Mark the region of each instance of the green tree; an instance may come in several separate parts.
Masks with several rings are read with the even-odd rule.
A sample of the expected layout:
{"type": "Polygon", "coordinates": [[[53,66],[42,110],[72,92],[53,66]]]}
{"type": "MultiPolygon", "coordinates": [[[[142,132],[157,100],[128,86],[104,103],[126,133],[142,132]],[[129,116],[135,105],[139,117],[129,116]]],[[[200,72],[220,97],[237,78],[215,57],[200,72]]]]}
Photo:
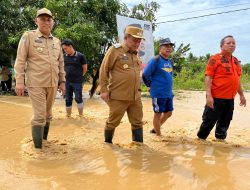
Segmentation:
{"type": "Polygon", "coordinates": [[[155,21],[155,14],[159,7],[159,5],[154,2],[136,5],[130,9],[124,4],[120,4],[119,1],[109,0],[108,1],[102,0],[100,1],[94,0],[90,0],[86,5],[82,7],[84,13],[88,15],[88,18],[91,18],[102,35],[102,40],[98,42],[100,46],[100,53],[97,60],[91,65],[94,65],[92,74],[91,79],[92,77],[92,87],[90,91],[90,97],[94,94],[98,84],[99,70],[102,60],[107,50],[116,40],[118,35],[117,36],[116,14],[120,14],[121,15],[139,19],[146,20],[153,22],[155,21]],[[99,1],[99,6],[97,6],[98,4],[99,1]],[[94,6],[94,11],[93,9],[94,6]]]}
{"type": "MultiPolygon", "coordinates": [[[[119,0],[86,0],[82,1],[64,0],[0,0],[1,5],[0,8],[0,25],[3,29],[0,33],[1,45],[0,43],[1,59],[5,56],[9,63],[12,56],[14,58],[19,40],[24,31],[31,30],[36,28],[34,21],[35,15],[37,10],[43,7],[45,7],[51,10],[55,18],[55,24],[53,34],[61,39],[70,38],[75,42],[77,50],[84,53],[86,55],[88,62],[88,68],[89,68],[86,80],[92,78],[92,88],[90,94],[91,96],[95,91],[97,86],[100,66],[105,53],[110,46],[115,42],[117,37],[116,14],[147,20],[154,22],[155,20],[155,13],[160,6],[154,2],[136,5],[130,10],[125,4],[121,4],[119,0]]],[[[2,63],[7,61],[0,60],[2,63]]]]}
{"type": "Polygon", "coordinates": [[[174,73],[177,73],[181,71],[182,67],[185,62],[185,58],[186,52],[188,52],[191,48],[190,49],[190,44],[184,45],[182,42],[171,55],[171,57],[170,57],[173,62],[174,69],[174,73]]]}
{"type": "Polygon", "coordinates": [[[160,6],[157,2],[151,1],[149,4],[147,1],[143,4],[144,3],[141,3],[132,7],[131,11],[130,11],[128,16],[131,16],[129,17],[134,18],[142,20],[146,20],[152,22],[152,28],[154,32],[156,26],[155,21],[156,23],[156,18],[155,14],[158,10],[160,7],[160,6]]]}

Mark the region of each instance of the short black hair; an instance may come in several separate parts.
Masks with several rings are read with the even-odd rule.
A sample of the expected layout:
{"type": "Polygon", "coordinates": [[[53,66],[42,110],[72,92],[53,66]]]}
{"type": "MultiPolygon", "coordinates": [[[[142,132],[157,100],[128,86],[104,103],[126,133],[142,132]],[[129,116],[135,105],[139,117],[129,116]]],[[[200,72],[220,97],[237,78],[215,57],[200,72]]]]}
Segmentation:
{"type": "Polygon", "coordinates": [[[70,46],[71,44],[74,48],[74,44],[72,40],[70,39],[64,39],[61,44],[64,45],[70,46]]]}

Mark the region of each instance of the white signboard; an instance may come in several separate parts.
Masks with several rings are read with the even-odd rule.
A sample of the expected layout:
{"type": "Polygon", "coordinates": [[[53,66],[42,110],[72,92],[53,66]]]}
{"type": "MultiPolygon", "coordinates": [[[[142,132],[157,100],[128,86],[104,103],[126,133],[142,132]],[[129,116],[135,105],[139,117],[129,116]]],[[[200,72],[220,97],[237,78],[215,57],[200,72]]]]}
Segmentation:
{"type": "Polygon", "coordinates": [[[139,54],[143,63],[143,69],[148,62],[154,55],[154,45],[152,31],[152,26],[151,22],[127,17],[116,15],[117,23],[118,37],[119,35],[119,42],[122,43],[124,39],[124,31],[127,25],[134,24],[139,24],[144,31],[144,36],[145,40],[142,40],[139,49],[139,54]]]}

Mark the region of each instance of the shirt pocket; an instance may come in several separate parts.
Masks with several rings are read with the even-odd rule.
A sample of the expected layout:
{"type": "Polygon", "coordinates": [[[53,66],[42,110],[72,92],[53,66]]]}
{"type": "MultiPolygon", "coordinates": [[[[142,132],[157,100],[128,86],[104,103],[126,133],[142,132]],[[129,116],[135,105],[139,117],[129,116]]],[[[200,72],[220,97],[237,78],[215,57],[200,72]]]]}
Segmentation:
{"type": "Polygon", "coordinates": [[[120,69],[126,71],[130,70],[132,68],[131,61],[130,62],[129,57],[123,57],[125,56],[119,58],[119,64],[117,65],[119,68],[120,69]]]}
{"type": "Polygon", "coordinates": [[[42,55],[44,55],[48,53],[48,51],[45,46],[46,45],[44,45],[41,43],[42,44],[38,43],[34,43],[33,46],[35,54],[42,55]]]}
{"type": "Polygon", "coordinates": [[[221,69],[222,74],[228,75],[232,75],[233,74],[232,67],[230,64],[226,63],[222,63],[222,71],[221,69]]]}

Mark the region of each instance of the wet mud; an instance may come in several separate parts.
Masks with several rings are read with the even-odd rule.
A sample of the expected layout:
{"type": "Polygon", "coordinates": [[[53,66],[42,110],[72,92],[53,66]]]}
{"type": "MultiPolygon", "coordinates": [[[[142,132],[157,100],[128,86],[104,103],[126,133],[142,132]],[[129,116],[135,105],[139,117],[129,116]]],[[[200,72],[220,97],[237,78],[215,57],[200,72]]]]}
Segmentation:
{"type": "MultiPolygon", "coordinates": [[[[229,189],[236,189],[247,190],[250,186],[249,180],[250,176],[250,127],[249,106],[243,108],[239,106],[238,96],[236,97],[234,117],[225,142],[217,142],[214,137],[214,129],[206,141],[198,140],[196,134],[201,122],[201,117],[205,102],[205,92],[196,92],[180,91],[175,95],[173,116],[162,126],[162,138],[149,133],[152,126],[152,109],[150,99],[143,98],[144,124],[144,144],[132,142],[131,128],[126,114],[120,125],[116,130],[112,145],[103,143],[103,133],[105,122],[108,116],[108,106],[96,96],[92,100],[85,96],[84,118],[78,117],[75,103],[73,109],[73,114],[70,119],[65,116],[64,100],[57,97],[53,110],[54,117],[51,126],[48,141],[43,141],[43,149],[39,151],[33,148],[31,133],[30,120],[32,116],[32,109],[28,97],[0,96],[0,145],[0,190],[24,189],[51,190],[98,189],[129,189],[133,190],[140,189],[169,189],[173,190],[184,189],[229,189]]],[[[249,100],[250,96],[248,92],[245,97],[249,100]]]]}

